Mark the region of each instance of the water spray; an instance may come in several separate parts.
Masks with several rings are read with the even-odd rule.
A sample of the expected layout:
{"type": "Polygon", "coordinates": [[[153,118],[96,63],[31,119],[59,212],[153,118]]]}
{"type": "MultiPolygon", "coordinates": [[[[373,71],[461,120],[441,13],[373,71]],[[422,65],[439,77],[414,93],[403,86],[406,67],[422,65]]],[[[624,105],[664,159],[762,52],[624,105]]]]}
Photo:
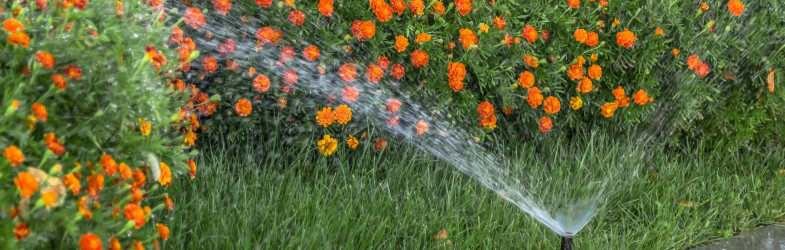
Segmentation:
{"type": "Polygon", "coordinates": [[[567,232],[566,234],[562,236],[561,241],[561,249],[564,250],[572,250],[573,248],[573,242],[574,234],[567,232]]]}

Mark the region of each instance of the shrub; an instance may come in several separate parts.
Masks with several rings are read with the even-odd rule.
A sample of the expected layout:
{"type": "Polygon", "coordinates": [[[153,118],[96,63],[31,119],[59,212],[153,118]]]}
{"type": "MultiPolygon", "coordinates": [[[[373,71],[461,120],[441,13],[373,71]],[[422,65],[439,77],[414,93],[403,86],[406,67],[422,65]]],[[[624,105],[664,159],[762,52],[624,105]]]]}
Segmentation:
{"type": "Polygon", "coordinates": [[[0,150],[4,151],[0,163],[0,240],[4,248],[50,248],[58,245],[88,249],[100,244],[105,247],[157,244],[158,233],[166,235],[165,209],[171,210],[165,189],[175,176],[196,170],[186,163],[194,153],[186,144],[196,138],[184,134],[181,128],[199,126],[188,119],[184,110],[188,96],[165,85],[177,74],[172,71],[177,64],[177,54],[165,44],[170,28],[155,20],[162,14],[137,1],[101,1],[67,0],[63,1],[5,1],[0,4],[0,18],[3,22],[0,62],[0,99],[2,110],[0,122],[0,150]]]}

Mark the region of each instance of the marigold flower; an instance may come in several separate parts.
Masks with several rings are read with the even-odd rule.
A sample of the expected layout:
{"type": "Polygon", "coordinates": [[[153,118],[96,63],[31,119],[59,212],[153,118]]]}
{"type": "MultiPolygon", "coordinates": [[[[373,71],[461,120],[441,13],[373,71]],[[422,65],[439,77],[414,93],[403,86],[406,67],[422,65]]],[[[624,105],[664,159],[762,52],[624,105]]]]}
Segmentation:
{"type": "Polygon", "coordinates": [[[423,14],[424,6],[425,8],[423,1],[421,0],[411,0],[408,6],[409,9],[412,14],[416,17],[417,17],[423,14]]]}
{"type": "Polygon", "coordinates": [[[270,82],[269,78],[262,74],[260,74],[255,77],[253,81],[253,85],[256,91],[263,93],[269,90],[270,86],[270,82]]]}
{"type": "Polygon", "coordinates": [[[162,240],[163,239],[165,242],[168,238],[170,233],[170,231],[168,227],[160,223],[156,223],[156,228],[158,233],[162,240]]]}
{"type": "Polygon", "coordinates": [[[132,172],[130,168],[127,164],[121,162],[118,166],[118,170],[120,173],[120,178],[121,180],[125,180],[129,178],[132,178],[132,172]]]}
{"type": "Polygon", "coordinates": [[[352,114],[351,108],[345,105],[341,104],[333,111],[333,116],[334,114],[335,121],[342,125],[347,123],[351,120],[352,114]]]}
{"type": "Polygon", "coordinates": [[[489,26],[484,23],[481,23],[479,27],[479,32],[482,33],[488,33],[489,27],[489,26]]]}
{"type": "Polygon", "coordinates": [[[377,152],[380,152],[386,149],[387,144],[386,140],[382,138],[378,138],[375,143],[375,148],[377,152]]]}
{"type": "Polygon", "coordinates": [[[30,37],[25,33],[23,32],[13,32],[15,33],[11,33],[6,39],[9,44],[14,45],[18,45],[28,49],[30,37]]]}
{"type": "Polygon", "coordinates": [[[659,27],[658,26],[655,30],[654,36],[655,35],[663,36],[664,34],[663,35],[663,30],[659,27]]]}
{"type": "Polygon", "coordinates": [[[61,72],[64,74],[69,78],[73,80],[80,80],[82,76],[82,71],[80,67],[73,65],[67,65],[65,69],[61,72]]]}
{"type": "Polygon", "coordinates": [[[372,38],[375,34],[375,24],[371,21],[363,21],[360,25],[359,29],[360,29],[361,38],[364,39],[368,39],[372,38]]]}
{"type": "Polygon", "coordinates": [[[429,128],[429,125],[423,120],[419,120],[417,124],[416,125],[416,131],[417,135],[421,135],[425,133],[429,128]]]}
{"type": "Polygon", "coordinates": [[[235,103],[235,110],[237,114],[243,117],[247,117],[252,111],[252,105],[250,101],[244,98],[239,100],[235,103]]]}
{"type": "Polygon", "coordinates": [[[429,57],[427,53],[423,51],[419,50],[416,50],[411,53],[411,61],[414,67],[423,67],[427,65],[429,60],[429,57]]]}
{"type": "Polygon", "coordinates": [[[506,106],[508,107],[502,108],[502,113],[503,111],[504,115],[510,115],[513,111],[512,107],[506,106]]]}
{"type": "Polygon", "coordinates": [[[33,103],[32,106],[32,112],[38,120],[42,120],[40,121],[45,122],[47,121],[47,111],[45,106],[39,103],[33,103]]]}
{"type": "Polygon", "coordinates": [[[598,33],[594,32],[588,32],[587,37],[585,44],[588,46],[593,47],[597,46],[599,43],[599,38],[598,33]]]}
{"type": "Polygon", "coordinates": [[[372,3],[376,3],[377,4],[372,4],[372,10],[380,22],[385,22],[389,21],[392,17],[393,10],[392,7],[383,0],[371,0],[372,3]]]}
{"type": "Polygon", "coordinates": [[[702,12],[704,12],[708,11],[710,6],[707,3],[703,2],[702,2],[699,7],[702,12]]]}
{"type": "Polygon", "coordinates": [[[596,64],[589,67],[588,70],[587,76],[591,79],[593,80],[597,80],[601,78],[602,76],[602,69],[598,64],[597,66],[596,64]]]}
{"type": "Polygon", "coordinates": [[[227,39],[222,43],[217,46],[218,50],[216,51],[223,56],[225,56],[229,54],[232,54],[236,48],[236,46],[235,42],[231,39],[227,39]]]}
{"type": "Polygon", "coordinates": [[[399,64],[395,64],[391,66],[391,76],[393,76],[396,80],[400,80],[405,74],[405,69],[403,65],[399,64]]]}
{"type": "Polygon", "coordinates": [[[59,74],[56,74],[56,73],[50,76],[50,77],[53,82],[53,85],[58,88],[58,89],[63,90],[67,87],[67,83],[66,78],[59,74]]]}
{"type": "Polygon", "coordinates": [[[478,110],[478,115],[482,118],[486,118],[494,115],[494,107],[489,102],[485,101],[486,102],[482,102],[478,105],[477,112],[478,110]]]}
{"type": "Polygon", "coordinates": [[[265,8],[269,8],[272,3],[272,0],[256,0],[256,4],[264,7],[265,8]]]}
{"type": "Polygon", "coordinates": [[[448,85],[452,90],[456,92],[462,90],[464,85],[462,80],[454,79],[448,79],[448,85]]]}
{"type": "Polygon", "coordinates": [[[529,25],[526,25],[524,29],[523,27],[522,35],[530,44],[534,42],[538,39],[538,31],[533,27],[529,25]]]}
{"type": "Polygon", "coordinates": [[[339,75],[341,79],[345,82],[353,82],[356,77],[357,70],[352,63],[344,63],[339,69],[339,75]]]}
{"type": "Polygon", "coordinates": [[[591,62],[595,62],[599,59],[598,58],[593,52],[590,57],[591,62]]]}
{"type": "Polygon", "coordinates": [[[390,4],[393,12],[397,13],[398,15],[402,15],[404,11],[405,11],[407,7],[405,2],[403,1],[405,0],[390,0],[390,4]]]}
{"type": "Polygon", "coordinates": [[[577,29],[574,33],[573,37],[580,43],[585,43],[588,38],[588,33],[586,30],[582,29],[577,29]]]}
{"type": "Polygon", "coordinates": [[[184,23],[190,26],[194,29],[198,29],[201,27],[205,26],[206,23],[205,18],[201,11],[196,8],[190,7],[188,8],[187,8],[184,15],[183,14],[184,22],[184,23]]]}
{"type": "Polygon", "coordinates": [[[526,54],[523,59],[527,66],[534,68],[536,68],[539,66],[539,62],[538,58],[533,56],[529,54],[526,54]]]}
{"type": "Polygon", "coordinates": [[[477,45],[479,40],[472,30],[467,28],[464,28],[459,31],[460,34],[459,41],[463,46],[466,49],[473,45],[477,45]]]}
{"type": "Polygon", "coordinates": [[[120,243],[118,238],[114,237],[113,236],[110,240],[110,246],[109,250],[121,250],[122,248],[121,244],[120,243]]]}
{"type": "Polygon", "coordinates": [[[217,63],[215,58],[211,56],[208,56],[203,60],[202,65],[204,69],[207,73],[213,73],[216,69],[217,71],[217,63]]]}
{"type": "Polygon", "coordinates": [[[571,65],[567,73],[571,80],[579,80],[584,78],[584,73],[583,69],[581,65],[577,63],[571,65]]]}
{"type": "Polygon", "coordinates": [[[171,171],[168,165],[163,162],[160,162],[160,166],[161,172],[159,179],[159,183],[164,186],[169,187],[172,181],[172,176],[171,171]]]}
{"type": "Polygon", "coordinates": [[[680,50],[679,50],[675,48],[672,50],[672,52],[674,56],[674,58],[677,58],[679,53],[680,53],[680,50]]]}
{"type": "Polygon", "coordinates": [[[288,18],[290,21],[292,23],[297,26],[301,26],[304,23],[305,17],[304,13],[301,11],[296,10],[292,10],[289,15],[288,18]]]}
{"type": "Polygon", "coordinates": [[[455,0],[455,4],[456,8],[461,15],[464,16],[470,13],[472,8],[471,5],[473,1],[474,0],[455,0]]]}
{"type": "Polygon", "coordinates": [[[40,51],[36,53],[34,57],[35,57],[41,66],[47,69],[51,69],[54,67],[56,59],[50,54],[46,52],[40,51]]]}
{"type": "Polygon", "coordinates": [[[317,60],[320,56],[320,50],[315,46],[312,45],[305,48],[304,47],[303,56],[304,58],[309,61],[313,61],[317,60]]]}
{"type": "Polygon", "coordinates": [[[3,152],[3,157],[4,157],[8,160],[10,165],[15,167],[16,166],[20,165],[25,159],[24,155],[20,149],[16,146],[15,145],[11,145],[11,146],[5,148],[3,152]]]}
{"type": "Polygon", "coordinates": [[[572,110],[577,110],[581,108],[583,105],[583,101],[581,97],[579,96],[574,96],[576,97],[572,97],[570,101],[570,108],[574,109],[572,110]]]}
{"type": "Polygon", "coordinates": [[[231,9],[231,4],[232,6],[231,0],[212,0],[213,7],[216,9],[216,12],[222,15],[226,15],[231,9]]]}
{"type": "Polygon", "coordinates": [[[17,240],[21,240],[27,238],[29,235],[30,230],[29,229],[25,223],[19,222],[18,222],[14,228],[14,236],[17,240]]]}
{"type": "Polygon", "coordinates": [[[355,149],[359,144],[359,142],[357,138],[351,135],[349,139],[347,139],[347,146],[352,149],[355,149]]]}
{"type": "Polygon", "coordinates": [[[442,1],[440,1],[436,0],[432,5],[432,12],[437,15],[443,15],[446,11],[446,9],[442,1]]]}
{"type": "Polygon", "coordinates": [[[544,99],[544,111],[549,114],[555,114],[560,110],[561,106],[560,107],[560,102],[556,97],[550,96],[544,99]]]}
{"type": "Polygon", "coordinates": [[[396,42],[394,48],[397,50],[395,51],[401,52],[405,50],[409,43],[405,36],[399,35],[395,38],[396,40],[396,42]]]}
{"type": "Polygon", "coordinates": [[[416,38],[415,43],[419,44],[425,42],[427,42],[431,40],[431,35],[430,35],[426,33],[419,33],[416,38]]]}
{"type": "Polygon", "coordinates": [[[610,102],[612,103],[605,103],[605,104],[601,106],[601,113],[603,117],[609,118],[613,115],[618,106],[617,105],[615,102],[610,102]]]}
{"type": "Polygon", "coordinates": [[[490,116],[485,118],[481,118],[480,123],[481,126],[487,128],[496,128],[497,117],[494,114],[490,116]]]}
{"type": "Polygon", "coordinates": [[[41,199],[44,204],[46,207],[48,209],[56,205],[57,195],[57,193],[50,191],[44,191],[46,192],[42,192],[42,197],[41,199]]]}
{"type": "Polygon", "coordinates": [[[3,22],[3,27],[2,29],[10,33],[23,32],[25,28],[24,24],[23,24],[19,21],[15,19],[8,19],[3,22]]]}
{"type": "Polygon", "coordinates": [[[617,44],[625,48],[629,48],[635,45],[637,38],[634,33],[625,28],[623,32],[618,32],[616,36],[617,38],[617,44]]]}
{"type": "Polygon", "coordinates": [[[318,124],[324,126],[322,127],[327,127],[333,123],[334,121],[335,123],[335,117],[333,113],[332,108],[328,107],[324,107],[321,111],[317,111],[317,114],[316,119],[318,124]]]}
{"type": "Polygon", "coordinates": [[[284,82],[288,85],[294,85],[298,80],[298,76],[297,72],[291,69],[290,70],[286,70],[283,75],[284,82]]]}
{"type": "Polygon", "coordinates": [[[142,134],[142,135],[147,136],[150,134],[151,130],[151,123],[143,120],[140,118],[139,117],[140,130],[142,134]]]}
{"type": "Polygon", "coordinates": [[[112,176],[117,173],[118,169],[118,167],[115,160],[109,155],[105,154],[101,156],[100,162],[102,167],[103,173],[104,173],[109,176],[112,176]]]}
{"type": "Polygon", "coordinates": [[[545,133],[550,132],[553,126],[552,121],[551,119],[545,116],[544,116],[540,119],[539,124],[539,128],[541,132],[545,133]]]}
{"type": "Polygon", "coordinates": [[[615,27],[620,25],[620,21],[616,18],[614,18],[614,20],[612,24],[612,27],[615,27]]]}
{"type": "Polygon", "coordinates": [[[48,133],[44,135],[44,141],[48,148],[54,155],[58,156],[64,154],[66,150],[65,146],[56,138],[54,133],[48,133]]]}
{"type": "Polygon", "coordinates": [[[331,138],[330,135],[324,134],[323,139],[317,142],[317,150],[325,156],[328,156],[332,154],[337,150],[337,146],[338,144],[336,139],[335,138],[331,138]]]}
{"type": "Polygon", "coordinates": [[[571,8],[579,8],[580,6],[580,0],[567,0],[567,5],[571,8]]]}
{"type": "Polygon", "coordinates": [[[643,105],[649,102],[650,102],[650,98],[646,92],[647,91],[645,91],[641,89],[633,95],[634,101],[635,103],[639,105],[643,105]]]}
{"type": "Polygon", "coordinates": [[[744,5],[741,1],[737,0],[730,0],[727,5],[729,11],[735,16],[740,16],[744,10],[744,5]]]}
{"type": "Polygon", "coordinates": [[[271,27],[263,27],[259,29],[258,28],[256,35],[257,41],[263,45],[267,43],[278,43],[279,41],[283,36],[282,32],[279,30],[272,29],[271,27]]]}
{"type": "Polygon", "coordinates": [[[532,73],[528,71],[523,71],[519,76],[517,80],[521,87],[527,89],[533,86],[534,86],[535,81],[535,77],[532,73]]]}
{"type": "MultiPolygon", "coordinates": [[[[333,0],[319,0],[319,2],[317,5],[317,7],[319,11],[323,16],[327,17],[331,17],[334,9],[333,0]]],[[[256,1],[259,2],[258,0],[256,1]]]]}
{"type": "Polygon", "coordinates": [[[366,67],[366,76],[370,82],[374,83],[378,83],[384,75],[382,68],[375,64],[371,64],[366,67]]]}
{"type": "Polygon", "coordinates": [[[81,249],[82,250],[100,250],[103,248],[102,243],[100,239],[97,235],[90,233],[87,233],[83,234],[79,241],[79,245],[81,249]]]}
{"type": "Polygon", "coordinates": [[[709,67],[705,62],[701,62],[696,68],[695,71],[697,75],[701,77],[705,77],[709,72],[710,71],[709,67]]]}
{"type": "Polygon", "coordinates": [[[63,182],[66,188],[67,188],[71,191],[73,195],[77,195],[80,191],[81,187],[81,183],[79,179],[72,173],[70,173],[63,176],[63,182]]]}
{"type": "Polygon", "coordinates": [[[163,200],[164,198],[164,203],[169,211],[173,211],[174,209],[174,205],[172,201],[169,197],[168,195],[164,195],[163,200]]]}
{"type": "Polygon", "coordinates": [[[135,228],[138,229],[142,227],[146,220],[144,211],[142,209],[139,205],[131,203],[128,204],[123,207],[124,215],[124,217],[129,221],[133,221],[134,223],[135,228]]]}
{"type": "Polygon", "coordinates": [[[390,112],[394,114],[395,113],[399,110],[402,105],[402,104],[399,100],[395,98],[392,98],[388,100],[385,106],[386,109],[390,112]]]}
{"type": "Polygon", "coordinates": [[[609,6],[608,5],[608,1],[606,0],[600,0],[599,2],[600,6],[605,7],[609,6]]]}
{"type": "Polygon", "coordinates": [[[533,87],[528,90],[528,92],[527,101],[530,106],[534,108],[537,108],[543,101],[543,96],[540,91],[537,87],[533,87]]]}
{"type": "Polygon", "coordinates": [[[91,176],[87,177],[88,187],[87,191],[93,198],[98,197],[98,192],[104,188],[104,177],[102,174],[98,173],[91,176]]]}
{"type": "Polygon", "coordinates": [[[500,16],[496,16],[493,21],[494,26],[500,30],[505,30],[506,24],[507,24],[506,20],[502,17],[500,16]]]}
{"type": "Polygon", "coordinates": [[[399,125],[399,117],[395,115],[391,115],[386,121],[387,125],[390,127],[395,127],[399,125]]]}
{"type": "Polygon", "coordinates": [[[347,102],[348,103],[352,103],[356,101],[358,97],[359,93],[358,89],[352,86],[345,86],[342,90],[341,94],[343,101],[347,102]]]}
{"type": "Polygon", "coordinates": [[[700,59],[697,55],[693,54],[688,58],[687,62],[689,70],[692,70],[696,69],[701,62],[700,63],[700,59]]]}
{"type": "Polygon", "coordinates": [[[612,93],[616,99],[616,103],[618,107],[627,107],[629,104],[629,97],[626,96],[625,91],[621,86],[618,86],[617,88],[612,91],[612,93]]]}
{"type": "Polygon", "coordinates": [[[14,178],[14,182],[20,192],[22,197],[25,198],[32,196],[38,189],[38,182],[33,175],[27,172],[20,172],[16,178],[14,178]]]}

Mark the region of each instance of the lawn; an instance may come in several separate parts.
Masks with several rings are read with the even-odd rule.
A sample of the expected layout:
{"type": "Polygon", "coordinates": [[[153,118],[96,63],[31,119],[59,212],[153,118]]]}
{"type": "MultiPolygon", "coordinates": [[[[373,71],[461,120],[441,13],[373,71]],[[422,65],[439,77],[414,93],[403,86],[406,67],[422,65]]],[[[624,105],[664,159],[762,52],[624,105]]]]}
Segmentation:
{"type": "MultiPolygon", "coordinates": [[[[560,237],[513,205],[454,168],[405,142],[393,143],[385,152],[377,153],[368,138],[352,153],[342,144],[336,154],[329,158],[316,156],[313,148],[291,146],[279,136],[250,137],[240,140],[226,139],[203,146],[199,158],[199,173],[194,180],[175,182],[169,192],[176,205],[173,221],[169,222],[173,236],[164,243],[165,248],[208,249],[291,248],[319,249],[330,248],[366,249],[372,248],[401,249],[435,248],[448,244],[445,240],[435,241],[431,238],[442,229],[446,230],[450,247],[461,249],[557,249],[560,243],[560,237]]],[[[785,176],[781,170],[785,164],[785,149],[750,149],[738,154],[714,151],[709,146],[695,145],[688,148],[649,150],[640,156],[635,177],[610,179],[608,183],[618,190],[590,223],[575,238],[576,249],[681,249],[700,245],[785,218],[785,176]]],[[[550,150],[522,147],[515,148],[514,161],[521,165],[551,165],[554,169],[571,164],[557,154],[544,154],[550,150]]],[[[587,156],[601,162],[614,153],[599,152],[587,156]]],[[[616,145],[605,149],[621,154],[630,145],[616,145]]]]}

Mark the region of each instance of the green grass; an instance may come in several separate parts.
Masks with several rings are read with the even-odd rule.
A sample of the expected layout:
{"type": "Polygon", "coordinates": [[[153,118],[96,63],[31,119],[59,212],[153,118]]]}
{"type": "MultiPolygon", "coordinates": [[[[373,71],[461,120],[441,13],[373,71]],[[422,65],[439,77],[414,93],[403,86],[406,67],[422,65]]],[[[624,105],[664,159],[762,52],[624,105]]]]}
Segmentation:
{"type": "MultiPolygon", "coordinates": [[[[374,248],[401,249],[437,248],[440,244],[431,240],[431,236],[443,228],[447,230],[452,247],[462,249],[556,249],[560,244],[558,236],[506,201],[457,170],[406,144],[395,144],[383,153],[376,153],[369,139],[361,140],[361,146],[352,153],[342,144],[336,154],[328,158],[317,156],[312,148],[291,146],[278,137],[219,143],[203,148],[196,179],[176,181],[169,192],[177,207],[169,224],[173,235],[164,243],[165,248],[207,249],[290,248],[320,249],[331,248],[364,249],[374,248]]],[[[760,149],[738,154],[714,152],[706,145],[671,151],[666,152],[649,150],[641,159],[637,178],[611,179],[611,185],[622,187],[575,239],[577,249],[680,249],[702,244],[785,218],[785,177],[778,172],[785,164],[785,150],[760,149]],[[692,202],[693,206],[683,205],[684,201],[692,202]]],[[[515,161],[559,168],[558,157],[545,155],[546,149],[518,148],[515,161]]],[[[607,152],[586,155],[604,161],[607,152]]],[[[627,147],[617,146],[607,150],[616,151],[627,147]]]]}

